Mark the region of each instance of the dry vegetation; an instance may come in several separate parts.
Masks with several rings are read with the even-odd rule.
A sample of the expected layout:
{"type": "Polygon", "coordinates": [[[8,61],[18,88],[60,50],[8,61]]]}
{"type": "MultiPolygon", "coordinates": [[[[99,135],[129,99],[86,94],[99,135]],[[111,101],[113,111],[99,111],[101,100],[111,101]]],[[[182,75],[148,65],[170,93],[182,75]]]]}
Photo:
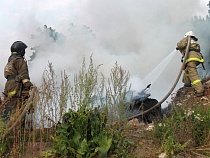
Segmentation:
{"type": "MultiPolygon", "coordinates": [[[[112,70],[106,83],[104,76],[97,72],[101,66],[94,66],[91,57],[88,69],[86,65],[85,58],[80,72],[74,76],[74,82],[71,83],[68,75],[63,71],[59,82],[50,62],[49,69],[44,71],[42,79],[42,85],[34,91],[35,94],[32,102],[29,103],[34,106],[28,110],[25,121],[25,128],[20,124],[4,137],[0,142],[1,157],[19,157],[23,158],[44,157],[64,157],[68,155],[76,155],[81,158],[86,157],[108,157],[112,158],[121,157],[133,157],[137,158],[146,157],[157,157],[160,153],[164,152],[171,156],[194,157],[210,157],[209,147],[210,113],[209,107],[210,91],[209,77],[203,80],[205,87],[205,96],[198,98],[194,96],[194,92],[192,88],[180,88],[178,92],[174,95],[170,104],[173,108],[169,114],[165,115],[161,121],[155,122],[153,130],[148,130],[148,125],[140,124],[134,120],[128,123],[126,117],[123,113],[125,109],[124,105],[125,95],[131,86],[126,85],[129,78],[129,74],[116,64],[112,70]],[[91,145],[85,148],[79,148],[84,145],[84,141],[79,142],[78,148],[71,146],[71,138],[76,136],[71,131],[72,127],[79,132],[88,134],[83,139],[91,145]],[[81,128],[67,122],[72,122],[83,121],[76,124],[82,124],[81,128]],[[91,118],[100,120],[97,125],[96,121],[91,122],[91,118]],[[100,140],[101,135],[107,139],[100,140]],[[98,111],[94,111],[95,107],[99,107],[98,111]],[[112,123],[118,119],[118,123],[112,123]],[[103,143],[96,144],[102,140],[103,143]],[[64,140],[61,135],[66,137],[64,140]],[[105,146],[101,145],[105,142],[105,146]],[[96,137],[99,140],[95,141],[96,137]]],[[[0,125],[0,134],[2,139],[6,129],[4,124],[1,120],[0,125]]]]}

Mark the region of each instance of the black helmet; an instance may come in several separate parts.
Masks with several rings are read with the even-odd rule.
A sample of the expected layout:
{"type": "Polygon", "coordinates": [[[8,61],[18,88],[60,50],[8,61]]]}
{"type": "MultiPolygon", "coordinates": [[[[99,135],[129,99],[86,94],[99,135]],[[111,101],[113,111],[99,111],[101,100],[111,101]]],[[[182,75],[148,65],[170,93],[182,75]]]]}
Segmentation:
{"type": "Polygon", "coordinates": [[[15,41],[11,46],[11,50],[12,54],[14,52],[16,52],[16,54],[24,56],[25,52],[25,50],[27,47],[27,45],[21,41],[15,41]]]}

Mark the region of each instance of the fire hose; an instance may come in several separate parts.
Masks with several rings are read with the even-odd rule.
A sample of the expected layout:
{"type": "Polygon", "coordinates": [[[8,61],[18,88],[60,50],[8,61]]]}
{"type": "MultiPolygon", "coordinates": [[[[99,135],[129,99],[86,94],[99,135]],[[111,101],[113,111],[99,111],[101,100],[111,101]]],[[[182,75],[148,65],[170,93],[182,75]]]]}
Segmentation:
{"type": "Polygon", "coordinates": [[[130,120],[137,117],[141,116],[147,113],[157,107],[165,101],[173,91],[177,84],[179,80],[183,70],[184,70],[185,66],[186,62],[185,64],[187,58],[188,58],[190,44],[191,38],[192,37],[188,36],[188,41],[187,46],[186,48],[184,57],[183,62],[180,69],[179,73],[173,85],[169,91],[164,98],[152,107],[151,108],[140,113],[132,116],[127,119],[130,120]]]}
{"type": "MultiPolygon", "coordinates": [[[[173,85],[169,91],[164,98],[152,107],[151,108],[140,113],[132,116],[127,119],[130,120],[137,117],[141,116],[147,113],[157,107],[165,101],[173,91],[177,84],[179,80],[183,70],[184,70],[185,66],[186,59],[188,58],[190,43],[191,38],[192,37],[188,36],[188,41],[186,49],[185,54],[182,65],[181,66],[179,73],[173,85]]],[[[14,129],[25,115],[28,110],[30,106],[30,104],[32,101],[34,97],[35,90],[33,89],[32,89],[29,99],[28,99],[26,104],[22,112],[16,120],[11,126],[11,127],[8,128],[4,134],[5,135],[9,133],[12,129],[14,129]]],[[[0,107],[0,108],[9,101],[7,100],[1,104],[0,107]]]]}

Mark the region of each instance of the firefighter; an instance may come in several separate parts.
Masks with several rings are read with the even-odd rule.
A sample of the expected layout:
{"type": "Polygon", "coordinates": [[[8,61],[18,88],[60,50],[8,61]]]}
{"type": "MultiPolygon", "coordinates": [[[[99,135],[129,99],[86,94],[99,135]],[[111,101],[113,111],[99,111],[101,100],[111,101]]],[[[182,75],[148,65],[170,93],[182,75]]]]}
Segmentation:
{"type": "Polygon", "coordinates": [[[191,38],[190,43],[188,56],[186,59],[186,63],[183,77],[182,81],[183,81],[185,87],[193,87],[196,93],[194,94],[198,97],[203,96],[204,94],[204,88],[203,86],[200,78],[197,71],[197,67],[200,63],[201,64],[203,65],[204,61],[202,54],[200,52],[200,46],[197,42],[198,40],[192,31],[190,31],[185,34],[183,39],[177,43],[177,45],[176,49],[180,51],[181,52],[183,56],[181,61],[183,62],[184,54],[185,56],[186,49],[188,42],[188,36],[192,37],[191,38]]]}
{"type": "Polygon", "coordinates": [[[29,75],[28,66],[24,56],[25,54],[25,50],[27,47],[27,45],[21,41],[15,41],[11,46],[11,54],[6,65],[4,69],[4,77],[8,80],[5,84],[4,93],[8,99],[9,96],[11,99],[9,103],[5,106],[5,109],[3,113],[3,117],[4,119],[8,119],[10,114],[14,112],[15,110],[16,109],[22,105],[23,99],[24,99],[28,98],[30,87],[34,85],[31,83],[29,75]]]}

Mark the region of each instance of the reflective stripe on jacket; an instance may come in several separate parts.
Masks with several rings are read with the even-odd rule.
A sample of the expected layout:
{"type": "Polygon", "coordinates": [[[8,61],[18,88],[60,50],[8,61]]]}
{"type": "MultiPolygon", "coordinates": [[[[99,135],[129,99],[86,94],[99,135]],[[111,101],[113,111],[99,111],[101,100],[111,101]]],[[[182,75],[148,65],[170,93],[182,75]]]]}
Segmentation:
{"type": "Polygon", "coordinates": [[[201,63],[205,62],[204,61],[204,59],[196,58],[191,57],[193,58],[189,58],[186,60],[186,64],[187,63],[191,61],[197,61],[201,63]]]}
{"type": "Polygon", "coordinates": [[[200,81],[202,80],[198,79],[194,81],[193,80],[192,85],[194,85],[199,82],[202,82],[200,81]]]}

